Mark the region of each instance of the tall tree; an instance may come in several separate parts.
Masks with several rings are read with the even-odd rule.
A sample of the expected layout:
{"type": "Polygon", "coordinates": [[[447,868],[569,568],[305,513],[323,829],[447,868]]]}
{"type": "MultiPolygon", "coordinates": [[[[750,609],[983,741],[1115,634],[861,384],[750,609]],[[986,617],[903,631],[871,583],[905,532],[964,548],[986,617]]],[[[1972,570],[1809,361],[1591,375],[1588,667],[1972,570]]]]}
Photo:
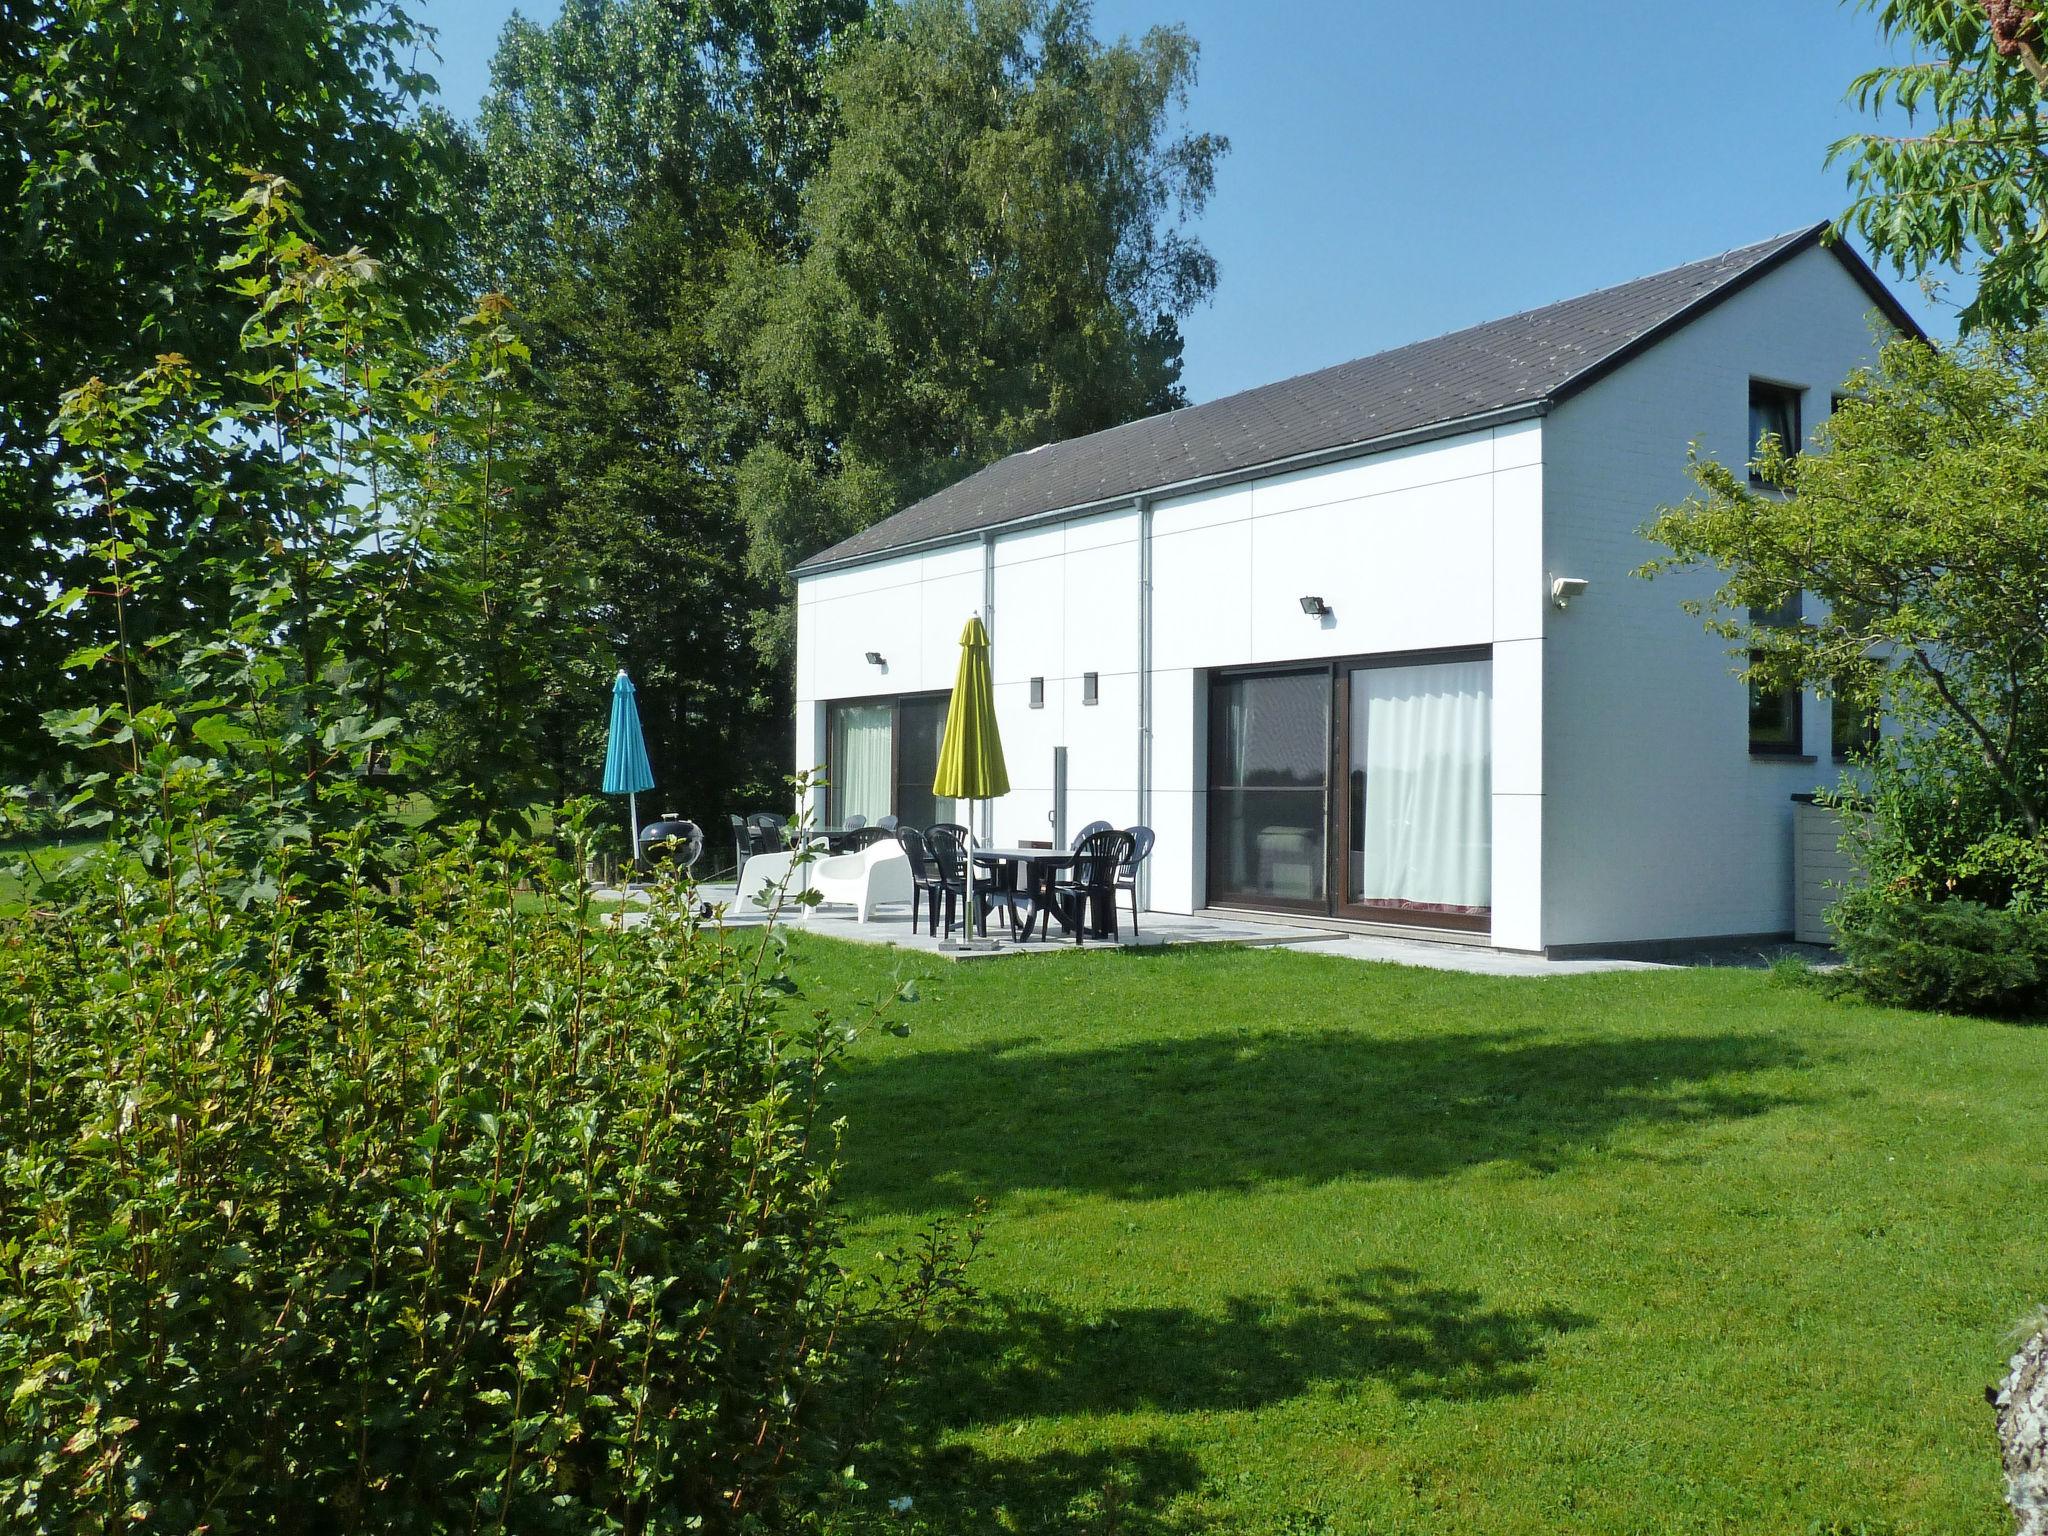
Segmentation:
{"type": "MultiPolygon", "coordinates": [[[[92,563],[86,548],[94,536],[61,486],[54,424],[61,394],[92,376],[127,377],[166,353],[215,370],[234,356],[243,316],[222,291],[217,266],[238,244],[217,218],[247,187],[236,167],[254,165],[305,187],[304,218],[326,245],[377,249],[414,299],[438,268],[447,240],[431,194],[443,164],[436,133],[413,116],[432,83],[416,69],[425,34],[390,0],[269,0],[261,5],[161,0],[0,0],[0,156],[16,180],[0,222],[0,546],[0,777],[29,775],[53,760],[39,714],[83,699],[88,688],[64,657],[104,640],[102,607],[82,604],[53,619],[39,616],[53,591],[75,586],[92,563]]],[[[196,578],[163,586],[182,606],[218,597],[196,578]]],[[[185,509],[156,508],[173,535],[185,509]]]]}
{"type": "Polygon", "coordinates": [[[1852,0],[1875,14],[1884,39],[1909,50],[1909,59],[1868,71],[1853,82],[1850,95],[1862,109],[1880,115],[1888,106],[1904,113],[1913,132],[1851,134],[1832,147],[1830,159],[1845,159],[1855,202],[1841,220],[1904,274],[1943,264],[1973,270],[1979,288],[1961,315],[1965,326],[2028,323],[2048,308],[2048,196],[2038,172],[2048,141],[2048,44],[2042,7],[2024,0],[1852,0]]]}
{"type": "MultiPolygon", "coordinates": [[[[763,426],[738,475],[753,570],[786,596],[790,564],[1012,450],[1098,429],[1181,404],[1179,319],[1212,293],[1216,263],[1184,224],[1205,205],[1225,139],[1176,129],[1199,60],[1196,42],[1179,26],[1106,45],[1094,38],[1085,0],[912,0],[884,9],[834,64],[827,85],[838,118],[830,162],[806,192],[798,260],[755,246],[738,253],[720,318],[763,426]]],[[[763,639],[787,652],[787,603],[763,613],[763,639]]]]}
{"type": "MultiPolygon", "coordinates": [[[[787,251],[796,227],[799,193],[825,150],[828,114],[821,90],[822,61],[863,8],[858,0],[570,0],[548,27],[515,18],[503,34],[477,127],[479,184],[470,236],[479,266],[523,308],[537,372],[535,495],[552,521],[558,553],[594,571],[613,656],[635,675],[660,792],[702,819],[769,794],[786,768],[787,685],[745,643],[746,617],[765,597],[745,567],[745,535],[733,505],[731,463],[749,437],[729,362],[712,343],[705,322],[724,281],[724,250],[739,236],[767,252],[787,251]]],[[[595,768],[602,696],[564,703],[558,750],[564,772],[595,768]]]]}
{"type": "Polygon", "coordinates": [[[599,571],[614,650],[639,681],[652,755],[663,788],[703,817],[774,790],[787,765],[786,569],[790,560],[1013,447],[1112,424],[1178,403],[1179,318],[1213,288],[1214,262],[1180,225],[1207,197],[1222,140],[1171,130],[1195,69],[1196,45],[1178,28],[1105,47],[1091,35],[1087,5],[1046,0],[923,0],[871,9],[858,0],[570,0],[552,26],[515,21],[503,36],[477,131],[481,182],[471,234],[479,263],[525,310],[541,394],[538,490],[562,538],[599,571]]]}

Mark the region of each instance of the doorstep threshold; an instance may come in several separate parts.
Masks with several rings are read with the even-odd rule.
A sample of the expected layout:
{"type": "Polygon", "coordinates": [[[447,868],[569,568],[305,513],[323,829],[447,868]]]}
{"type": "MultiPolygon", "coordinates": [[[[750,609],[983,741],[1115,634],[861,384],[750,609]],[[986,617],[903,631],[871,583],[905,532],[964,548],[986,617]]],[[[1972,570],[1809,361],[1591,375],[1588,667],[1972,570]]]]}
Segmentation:
{"type": "Polygon", "coordinates": [[[1328,936],[1391,938],[1443,945],[1492,949],[1491,934],[1424,926],[1362,921],[1354,919],[1225,906],[1208,906],[1197,911],[1196,916],[1226,920],[1316,930],[1315,938],[1296,936],[1265,941],[1275,943],[1304,943],[1328,936]]]}

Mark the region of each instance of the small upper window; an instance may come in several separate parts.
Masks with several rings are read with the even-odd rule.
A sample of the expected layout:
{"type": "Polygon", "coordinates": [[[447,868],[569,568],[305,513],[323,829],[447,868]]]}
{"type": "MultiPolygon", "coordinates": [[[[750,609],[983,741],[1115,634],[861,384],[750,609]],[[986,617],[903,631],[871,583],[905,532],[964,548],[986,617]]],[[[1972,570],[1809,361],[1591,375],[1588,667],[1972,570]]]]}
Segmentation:
{"type": "Polygon", "coordinates": [[[1045,680],[1041,675],[1030,678],[1029,687],[1029,707],[1035,709],[1043,708],[1045,703],[1045,680]]]}
{"type": "Polygon", "coordinates": [[[1848,687],[1839,687],[1834,691],[1831,720],[1831,751],[1837,762],[1863,757],[1876,745],[1880,734],[1878,718],[1874,710],[1848,687]]]}
{"type": "MultiPolygon", "coordinates": [[[[1801,447],[1799,392],[1791,387],[1752,379],[1749,389],[1749,450],[1752,461],[1761,456],[1765,439],[1776,438],[1786,456],[1796,455],[1801,447]]],[[[1753,466],[1750,474],[1753,483],[1761,483],[1753,466]]]]}
{"type": "Polygon", "coordinates": [[[1084,705],[1096,705],[1099,700],[1099,675],[1094,672],[1084,673],[1083,684],[1083,694],[1082,701],[1084,705]]]}
{"type": "MultiPolygon", "coordinates": [[[[1749,751],[1757,756],[1785,756],[1801,754],[1803,744],[1802,692],[1798,687],[1776,688],[1752,681],[1749,694],[1749,751]]],[[[1750,610],[1751,626],[1761,628],[1789,628],[1799,625],[1802,613],[1802,594],[1794,594],[1787,600],[1767,610],[1750,610]]],[[[1762,651],[1751,651],[1752,665],[1761,657],[1762,651]]]]}

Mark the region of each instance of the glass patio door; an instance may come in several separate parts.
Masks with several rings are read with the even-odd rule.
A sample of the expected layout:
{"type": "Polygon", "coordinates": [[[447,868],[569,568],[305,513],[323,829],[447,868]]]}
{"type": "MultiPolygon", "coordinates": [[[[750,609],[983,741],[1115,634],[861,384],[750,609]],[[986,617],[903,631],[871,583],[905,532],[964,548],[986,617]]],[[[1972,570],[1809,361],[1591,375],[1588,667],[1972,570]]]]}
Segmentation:
{"type": "Polygon", "coordinates": [[[888,698],[830,702],[827,712],[828,825],[842,826],[855,815],[872,824],[893,813],[905,824],[921,829],[959,819],[960,802],[933,796],[932,789],[951,693],[935,693],[888,698]]]}
{"type": "Polygon", "coordinates": [[[895,769],[894,708],[890,702],[832,704],[828,711],[829,823],[844,826],[849,816],[859,815],[871,823],[890,813],[895,769]]]}
{"type": "Polygon", "coordinates": [[[1344,781],[1340,845],[1344,850],[1340,909],[1344,915],[1372,920],[1479,929],[1490,926],[1492,673],[1490,659],[1389,665],[1360,664],[1347,669],[1339,688],[1341,764],[1344,781]]]}
{"type": "Polygon", "coordinates": [[[1327,911],[1331,672],[1326,665],[1307,670],[1218,677],[1211,690],[1209,773],[1209,898],[1218,903],[1327,911]]]}

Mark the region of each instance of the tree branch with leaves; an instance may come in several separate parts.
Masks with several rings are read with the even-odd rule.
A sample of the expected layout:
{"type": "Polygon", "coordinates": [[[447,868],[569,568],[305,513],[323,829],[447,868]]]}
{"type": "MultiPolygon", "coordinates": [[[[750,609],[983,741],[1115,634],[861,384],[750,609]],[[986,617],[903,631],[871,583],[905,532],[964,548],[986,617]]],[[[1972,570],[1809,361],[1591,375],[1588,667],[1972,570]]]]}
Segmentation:
{"type": "Polygon", "coordinates": [[[1750,679],[1772,686],[1806,686],[1890,715],[1911,732],[1957,732],[1980,758],[2008,811],[2036,839],[2048,822],[2048,333],[1984,331],[1947,350],[1910,339],[1887,344],[1876,367],[1849,380],[1850,398],[1821,426],[1813,451],[1794,455],[1768,442],[1755,466],[1761,486],[1751,484],[1750,467],[1694,458],[1697,495],[1660,513],[1644,534],[1671,550],[1641,574],[1710,567],[1723,577],[1712,597],[1685,605],[1732,641],[1750,679]],[[1795,626],[1754,621],[1802,592],[1819,600],[1795,626]]]}

